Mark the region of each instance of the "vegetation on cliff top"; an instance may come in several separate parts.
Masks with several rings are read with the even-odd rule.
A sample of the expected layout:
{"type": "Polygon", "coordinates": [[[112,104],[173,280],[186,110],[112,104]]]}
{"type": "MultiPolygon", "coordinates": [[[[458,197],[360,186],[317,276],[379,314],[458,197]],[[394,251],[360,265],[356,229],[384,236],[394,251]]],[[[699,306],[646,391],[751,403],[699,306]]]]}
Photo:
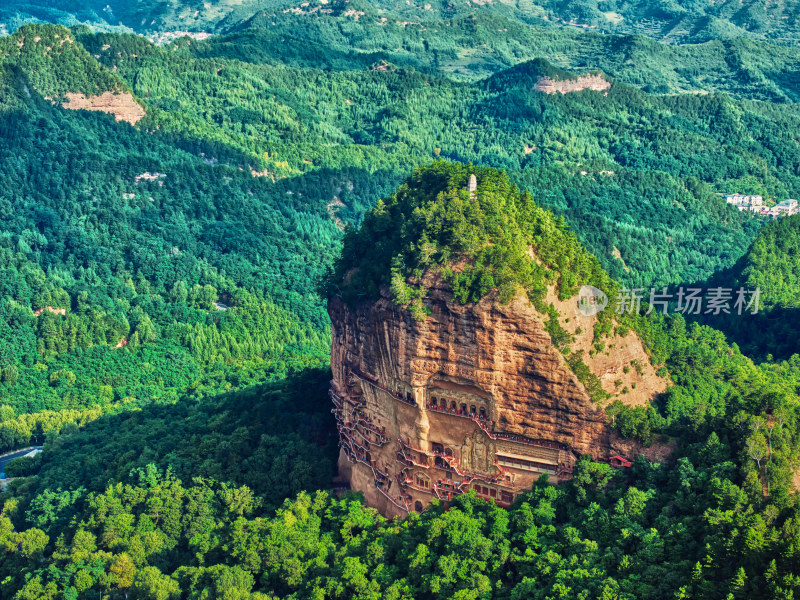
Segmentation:
{"type": "Polygon", "coordinates": [[[439,271],[452,286],[454,296],[459,303],[476,302],[496,288],[501,301],[508,302],[521,291],[538,304],[543,298],[548,284],[554,285],[561,299],[577,294],[581,285],[591,284],[613,293],[614,283],[596,260],[567,228],[563,220],[537,205],[529,191],[520,191],[501,170],[440,160],[418,169],[389,197],[381,200],[365,216],[359,229],[346,231],[341,256],[325,283],[327,295],[334,294],[351,303],[363,297],[378,298],[381,285],[389,284],[397,303],[410,306],[416,317],[424,317],[423,299],[427,293],[422,279],[429,270],[439,271]],[[477,189],[472,193],[468,188],[471,175],[476,177],[477,189]]]}
{"type": "Polygon", "coordinates": [[[596,342],[611,329],[618,286],[561,220],[537,205],[529,191],[520,191],[503,171],[437,160],[429,166],[418,169],[391,195],[366,214],[359,230],[349,229],[345,235],[341,257],[323,284],[323,294],[335,295],[352,304],[364,298],[377,298],[383,285],[389,285],[395,302],[408,307],[415,319],[422,320],[427,314],[425,276],[431,274],[441,275],[450,286],[455,300],[461,303],[476,302],[496,289],[500,302],[507,302],[523,292],[546,317],[548,332],[592,397],[597,401],[607,397],[597,376],[586,367],[581,355],[570,351],[571,338],[559,323],[560,316],[552,305],[544,302],[548,285],[553,285],[561,300],[575,296],[582,285],[592,285],[604,291],[613,300],[607,311],[599,313],[595,333],[596,342]],[[475,177],[476,190],[469,190],[471,177],[475,177]]]}

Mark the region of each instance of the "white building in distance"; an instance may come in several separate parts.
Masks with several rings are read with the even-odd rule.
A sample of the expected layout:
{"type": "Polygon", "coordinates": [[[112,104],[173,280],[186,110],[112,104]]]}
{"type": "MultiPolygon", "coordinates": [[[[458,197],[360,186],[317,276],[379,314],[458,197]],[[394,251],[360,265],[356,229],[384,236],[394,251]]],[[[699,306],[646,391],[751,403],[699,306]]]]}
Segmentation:
{"type": "Polygon", "coordinates": [[[737,206],[741,206],[748,205],[749,207],[762,206],[763,204],[763,197],[759,195],[729,194],[725,196],[725,198],[727,203],[737,206]]]}

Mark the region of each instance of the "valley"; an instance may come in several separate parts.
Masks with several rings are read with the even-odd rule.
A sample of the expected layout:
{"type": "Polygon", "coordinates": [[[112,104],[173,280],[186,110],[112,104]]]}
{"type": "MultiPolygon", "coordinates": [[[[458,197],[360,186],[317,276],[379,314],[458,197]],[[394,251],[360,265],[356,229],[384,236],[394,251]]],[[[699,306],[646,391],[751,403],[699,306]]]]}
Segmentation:
{"type": "Polygon", "coordinates": [[[0,597],[16,600],[189,600],[644,598],[790,598],[800,594],[800,394],[797,321],[798,223],[791,200],[800,196],[800,61],[796,5],[778,3],[478,2],[211,0],[206,2],[25,0],[0,6],[0,452],[9,455],[36,444],[43,452],[2,462],[9,480],[0,495],[0,597]],[[627,288],[673,291],[684,287],[759,289],[763,302],[757,315],[624,311],[627,288]],[[587,286],[610,299],[597,313],[582,315],[578,301],[587,286]]]}

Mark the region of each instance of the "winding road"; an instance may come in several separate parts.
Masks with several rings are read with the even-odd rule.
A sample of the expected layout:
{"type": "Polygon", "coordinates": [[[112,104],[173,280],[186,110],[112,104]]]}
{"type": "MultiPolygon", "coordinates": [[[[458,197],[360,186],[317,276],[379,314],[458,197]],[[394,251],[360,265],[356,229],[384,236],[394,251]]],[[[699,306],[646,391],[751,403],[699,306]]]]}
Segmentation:
{"type": "Polygon", "coordinates": [[[0,473],[4,476],[6,464],[12,460],[26,455],[34,450],[41,450],[43,446],[35,446],[33,447],[28,447],[28,448],[16,451],[0,456],[0,473]]]}

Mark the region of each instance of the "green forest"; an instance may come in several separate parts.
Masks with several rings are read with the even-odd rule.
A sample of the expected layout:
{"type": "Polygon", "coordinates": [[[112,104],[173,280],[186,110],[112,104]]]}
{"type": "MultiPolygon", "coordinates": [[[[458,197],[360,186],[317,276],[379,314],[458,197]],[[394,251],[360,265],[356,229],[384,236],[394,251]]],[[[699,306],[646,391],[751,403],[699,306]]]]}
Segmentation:
{"type": "Polygon", "coordinates": [[[749,355],[767,361],[787,359],[800,351],[798,343],[800,331],[800,300],[797,295],[800,272],[798,237],[800,230],[800,217],[793,216],[770,224],[764,228],[745,254],[731,267],[715,273],[705,283],[709,286],[727,286],[760,291],[760,311],[746,319],[729,319],[722,315],[715,317],[710,315],[701,317],[702,321],[724,332],[749,355]]]}
{"type": "Polygon", "coordinates": [[[761,193],[776,200],[791,196],[797,185],[797,117],[795,104],[773,104],[727,96],[657,96],[614,81],[605,93],[532,94],[527,91],[540,77],[575,78],[541,60],[525,63],[472,85],[403,69],[328,72],[195,56],[191,43],[161,48],[138,37],[29,25],[0,41],[3,74],[1,130],[6,141],[1,204],[4,213],[2,301],[2,402],[20,412],[90,408],[122,402],[172,401],[185,394],[196,397],[286,375],[293,368],[324,363],[329,343],[327,318],[315,284],[331,265],[347,223],[358,225],[365,210],[392,190],[413,167],[439,157],[506,169],[512,181],[564,219],[615,280],[631,285],[664,285],[701,279],[733,264],[755,237],[762,223],[725,206],[718,194],[733,189],[761,193]],[[62,110],[46,98],[62,98],[70,91],[93,95],[103,90],[129,93],[146,107],[147,115],[132,128],[103,114],[62,110]]]}
{"type": "Polygon", "coordinates": [[[308,15],[315,6],[332,8],[335,14],[340,6],[363,13],[365,17],[392,17],[426,22],[473,17],[499,17],[519,26],[623,34],[639,34],[670,43],[697,43],[711,40],[744,37],[795,46],[800,39],[796,0],[782,0],[770,3],[699,0],[691,2],[664,1],[656,3],[639,0],[512,0],[495,3],[490,2],[381,0],[369,3],[363,0],[324,3],[310,2],[304,5],[290,0],[224,0],[171,2],[167,0],[87,0],[77,5],[65,0],[22,0],[0,8],[0,17],[11,31],[33,19],[69,25],[83,23],[102,28],[150,33],[173,30],[221,33],[229,30],[259,11],[280,17],[286,9],[301,6],[308,15]]]}
{"type": "Polygon", "coordinates": [[[735,6],[731,3],[517,2],[491,4],[366,2],[86,2],[78,8],[59,0],[28,0],[0,6],[0,453],[38,444],[44,452],[6,464],[7,487],[0,493],[0,597],[18,600],[502,599],[793,598],[800,595],[800,506],[795,489],[800,467],[800,359],[798,351],[798,216],[770,223],[726,205],[725,193],[761,194],[769,204],[800,195],[800,52],[793,4],[735,6]],[[421,275],[441,271],[459,303],[524,294],[549,318],[548,331],[594,399],[606,400],[543,300],[545,284],[566,298],[588,283],[603,288],[693,285],[762,288],[763,312],[746,320],[661,316],[599,320],[596,344],[615,327],[635,330],[670,387],[650,408],[607,405],[618,433],[646,445],[665,441],[676,448],[664,464],[640,458],[624,472],[583,457],[571,482],[552,487],[545,476],[508,511],[470,494],[397,522],[384,519],[336,480],[337,435],[327,396],[331,337],[325,301],[331,293],[359,303],[387,285],[398,304],[424,320],[426,294],[421,275]],[[145,114],[134,125],[99,111],[67,110],[72,97],[106,94],[145,114]],[[587,73],[601,78],[602,88],[550,94],[537,90],[544,80],[576,85],[587,73]],[[172,31],[217,33],[208,39],[159,35],[172,31]],[[475,198],[465,191],[470,173],[479,179],[475,198]]]}
{"type": "MultiPolygon", "coordinates": [[[[112,598],[493,598],[791,598],[800,587],[797,571],[800,504],[793,486],[800,446],[800,356],[781,363],[754,364],[716,330],[673,316],[631,321],[649,349],[654,363],[668,370],[674,384],[650,411],[612,406],[620,432],[648,444],[658,435],[681,440],[667,465],[639,459],[629,471],[581,459],[571,482],[553,487],[544,476],[507,511],[471,493],[401,521],[387,521],[350,492],[340,498],[319,488],[331,488],[335,435],[324,397],[328,375],[325,369],[291,375],[284,381],[199,400],[134,409],[51,431],[42,454],[8,463],[14,479],[3,506],[0,590],[15,598],[90,598],[98,592],[112,598]]],[[[409,248],[407,258],[425,255],[424,246],[451,237],[435,254],[443,269],[458,256],[478,251],[475,270],[491,277],[507,274],[509,285],[532,290],[553,279],[565,294],[581,281],[615,285],[595,260],[553,215],[535,205],[528,192],[520,194],[502,172],[441,161],[419,171],[369,213],[362,228],[345,238],[380,240],[380,221],[392,210],[408,237],[387,242],[380,251],[348,241],[326,281],[329,291],[347,266],[409,248]],[[533,242],[544,271],[526,269],[517,256],[525,239],[533,242]],[[456,193],[473,169],[480,178],[475,200],[456,193]],[[563,260],[556,247],[570,248],[563,260]]],[[[384,284],[407,274],[399,267],[383,272],[384,284]]],[[[495,291],[471,287],[465,302],[495,291]]],[[[352,285],[370,285],[368,277],[352,285]]]]}

